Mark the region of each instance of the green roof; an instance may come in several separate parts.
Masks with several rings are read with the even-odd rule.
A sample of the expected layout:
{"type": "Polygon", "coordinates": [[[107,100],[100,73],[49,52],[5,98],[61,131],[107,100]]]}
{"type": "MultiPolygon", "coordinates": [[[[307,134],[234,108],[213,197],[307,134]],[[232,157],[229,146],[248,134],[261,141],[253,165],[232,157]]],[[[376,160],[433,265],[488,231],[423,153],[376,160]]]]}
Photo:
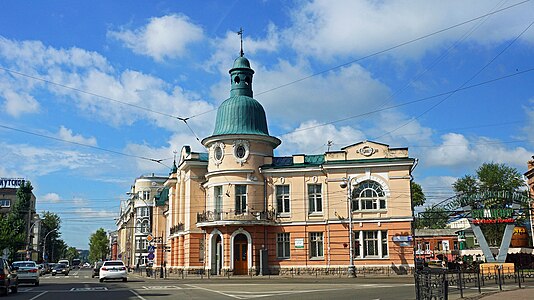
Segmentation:
{"type": "Polygon", "coordinates": [[[293,157],[273,157],[273,161],[272,164],[263,166],[263,168],[267,169],[272,168],[303,168],[313,166],[327,165],[350,164],[361,164],[372,163],[391,162],[408,161],[412,162],[415,160],[412,158],[385,158],[367,159],[349,160],[345,160],[333,161],[325,162],[325,155],[305,155],[304,159],[304,163],[297,164],[293,163],[293,157]]]}
{"type": "Polygon", "coordinates": [[[253,98],[252,82],[254,70],[250,68],[250,62],[244,57],[238,57],[234,62],[232,69],[230,69],[231,83],[230,97],[223,102],[218,108],[214,132],[213,135],[242,134],[264,135],[269,136],[265,111],[261,104],[253,98]]]}
{"type": "Polygon", "coordinates": [[[169,189],[168,187],[164,187],[162,191],[155,196],[155,205],[158,206],[164,206],[167,201],[168,203],[169,197],[169,189]]]}

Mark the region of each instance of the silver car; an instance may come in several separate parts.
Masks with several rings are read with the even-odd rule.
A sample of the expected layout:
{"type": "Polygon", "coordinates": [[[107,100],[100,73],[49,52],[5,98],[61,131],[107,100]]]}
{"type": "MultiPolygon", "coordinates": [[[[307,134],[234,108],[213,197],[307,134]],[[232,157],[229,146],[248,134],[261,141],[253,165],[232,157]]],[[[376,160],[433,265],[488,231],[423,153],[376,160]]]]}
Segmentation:
{"type": "Polygon", "coordinates": [[[33,261],[15,261],[12,265],[15,269],[17,271],[19,283],[32,283],[36,286],[39,286],[39,270],[37,264],[33,261]]]}

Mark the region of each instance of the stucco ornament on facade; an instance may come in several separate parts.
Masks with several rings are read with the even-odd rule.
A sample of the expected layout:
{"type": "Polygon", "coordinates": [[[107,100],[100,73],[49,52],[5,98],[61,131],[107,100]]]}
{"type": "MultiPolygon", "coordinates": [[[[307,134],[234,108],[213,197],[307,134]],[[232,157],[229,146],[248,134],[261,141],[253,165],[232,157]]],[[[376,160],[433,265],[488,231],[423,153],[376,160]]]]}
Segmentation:
{"type": "Polygon", "coordinates": [[[368,157],[378,152],[378,149],[370,147],[371,146],[366,145],[356,151],[358,153],[368,157]]]}
{"type": "Polygon", "coordinates": [[[221,164],[224,157],[224,152],[225,144],[221,142],[214,142],[216,143],[212,144],[211,149],[212,157],[215,165],[218,166],[221,164]]]}
{"type": "Polygon", "coordinates": [[[248,141],[244,140],[235,140],[233,144],[233,150],[234,158],[237,160],[235,161],[241,165],[242,165],[246,162],[250,152],[250,144],[248,141]]]}

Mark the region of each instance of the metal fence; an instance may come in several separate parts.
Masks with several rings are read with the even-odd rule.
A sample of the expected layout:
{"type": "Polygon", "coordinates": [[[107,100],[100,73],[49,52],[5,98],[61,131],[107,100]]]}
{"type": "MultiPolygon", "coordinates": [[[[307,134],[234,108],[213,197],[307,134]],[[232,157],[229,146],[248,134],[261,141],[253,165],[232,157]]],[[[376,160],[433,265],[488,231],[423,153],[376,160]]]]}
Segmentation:
{"type": "Polygon", "coordinates": [[[471,294],[476,293],[480,294],[484,291],[493,290],[491,291],[515,288],[520,288],[527,282],[534,283],[534,269],[515,269],[495,267],[495,270],[485,271],[480,269],[470,270],[450,270],[427,268],[415,271],[416,300],[446,300],[450,297],[458,298],[463,298],[467,293],[471,294]]]}

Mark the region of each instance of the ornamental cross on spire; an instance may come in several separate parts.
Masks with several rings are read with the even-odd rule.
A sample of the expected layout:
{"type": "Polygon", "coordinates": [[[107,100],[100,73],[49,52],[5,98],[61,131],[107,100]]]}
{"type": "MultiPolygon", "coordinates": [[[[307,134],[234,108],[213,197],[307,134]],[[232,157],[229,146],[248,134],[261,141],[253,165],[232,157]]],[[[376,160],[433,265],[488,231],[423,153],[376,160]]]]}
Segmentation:
{"type": "Polygon", "coordinates": [[[240,56],[242,57],[244,56],[243,47],[243,31],[242,26],[239,31],[237,33],[240,37],[240,46],[241,44],[240,52],[240,56]]]}

